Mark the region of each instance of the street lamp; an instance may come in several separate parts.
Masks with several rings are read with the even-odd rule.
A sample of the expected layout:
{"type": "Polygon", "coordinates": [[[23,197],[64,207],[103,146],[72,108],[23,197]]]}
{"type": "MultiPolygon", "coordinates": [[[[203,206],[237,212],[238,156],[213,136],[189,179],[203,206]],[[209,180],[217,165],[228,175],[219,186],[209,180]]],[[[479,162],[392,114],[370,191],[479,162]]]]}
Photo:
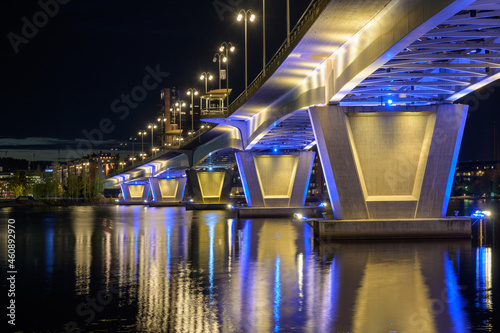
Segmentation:
{"type": "Polygon", "coordinates": [[[153,132],[156,127],[157,129],[157,125],[153,123],[149,123],[151,124],[148,124],[148,128],[151,129],[151,136],[152,146],[151,146],[153,149],[154,145],[154,137],[153,132]]]}
{"type": "Polygon", "coordinates": [[[194,96],[197,96],[198,94],[198,90],[191,88],[186,89],[188,90],[187,95],[189,96],[190,94],[191,98],[191,115],[192,129],[190,130],[194,131],[194,96]]]}
{"type": "Polygon", "coordinates": [[[200,77],[200,80],[204,80],[205,82],[205,92],[206,94],[208,90],[207,89],[207,80],[212,80],[213,78],[213,77],[210,73],[206,72],[203,72],[200,77]]]}
{"type": "Polygon", "coordinates": [[[166,122],[167,118],[163,116],[164,117],[158,117],[157,121],[160,123],[161,142],[162,146],[164,142],[164,130],[165,126],[164,123],[166,122]]]}
{"type": "Polygon", "coordinates": [[[222,52],[220,53],[215,53],[213,60],[214,63],[218,61],[218,71],[219,85],[219,89],[221,89],[221,61],[226,62],[227,60],[223,53],[222,52]]]}
{"type": "Polygon", "coordinates": [[[235,51],[235,47],[233,46],[231,42],[223,42],[220,47],[218,51],[223,52],[225,51],[225,57],[223,57],[223,62],[227,63],[226,64],[226,96],[227,100],[226,105],[228,108],[229,104],[229,94],[228,90],[229,82],[229,73],[228,69],[229,65],[229,52],[233,52],[235,51]]]}
{"type": "Polygon", "coordinates": [[[182,107],[186,106],[184,105],[186,104],[182,101],[178,101],[175,103],[176,109],[179,113],[179,130],[181,130],[182,114],[182,107]]]}
{"type": "Polygon", "coordinates": [[[241,21],[244,17],[245,27],[245,95],[247,95],[247,81],[248,83],[247,74],[247,65],[248,61],[247,52],[247,27],[248,15],[250,15],[249,19],[252,23],[255,19],[255,16],[251,10],[246,10],[242,9],[239,13],[237,17],[237,21],[241,21]]]}
{"type": "Polygon", "coordinates": [[[141,147],[141,155],[139,156],[142,156],[144,160],[144,135],[145,135],[148,133],[144,130],[139,131],[138,133],[141,137],[141,142],[142,140],[141,147]]]}
{"type": "Polygon", "coordinates": [[[135,141],[138,139],[135,137],[130,137],[129,140],[132,141],[133,151],[132,157],[133,156],[135,156],[135,141]]]}

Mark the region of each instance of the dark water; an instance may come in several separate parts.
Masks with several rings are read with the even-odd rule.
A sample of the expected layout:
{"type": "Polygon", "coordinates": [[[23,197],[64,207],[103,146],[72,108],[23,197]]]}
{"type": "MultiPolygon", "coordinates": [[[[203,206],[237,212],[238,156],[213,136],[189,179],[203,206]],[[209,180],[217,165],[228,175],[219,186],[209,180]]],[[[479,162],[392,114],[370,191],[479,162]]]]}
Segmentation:
{"type": "MultiPolygon", "coordinates": [[[[498,332],[499,281],[498,248],[488,240],[481,242],[467,240],[399,241],[315,243],[309,225],[285,219],[236,220],[223,212],[187,212],[182,208],[115,207],[79,207],[40,209],[0,209],[0,254],[3,304],[2,325],[11,331],[40,332],[87,332],[274,332],[498,332]],[[6,236],[8,218],[16,220],[16,327],[7,325],[7,248],[6,236]]],[[[498,202],[457,202],[450,203],[450,210],[475,209],[479,207],[499,208],[498,202]]]]}

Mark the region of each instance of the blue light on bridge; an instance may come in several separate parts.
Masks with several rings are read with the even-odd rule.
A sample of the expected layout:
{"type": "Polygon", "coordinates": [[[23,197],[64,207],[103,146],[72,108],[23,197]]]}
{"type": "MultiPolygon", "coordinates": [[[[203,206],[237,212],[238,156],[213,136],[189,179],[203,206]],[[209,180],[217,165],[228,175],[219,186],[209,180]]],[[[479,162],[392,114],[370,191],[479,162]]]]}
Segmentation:
{"type": "Polygon", "coordinates": [[[277,148],[273,148],[273,152],[278,152],[278,149],[277,148]]]}
{"type": "Polygon", "coordinates": [[[487,216],[491,216],[491,212],[489,211],[484,211],[476,210],[472,215],[472,217],[485,218],[487,216]]]}

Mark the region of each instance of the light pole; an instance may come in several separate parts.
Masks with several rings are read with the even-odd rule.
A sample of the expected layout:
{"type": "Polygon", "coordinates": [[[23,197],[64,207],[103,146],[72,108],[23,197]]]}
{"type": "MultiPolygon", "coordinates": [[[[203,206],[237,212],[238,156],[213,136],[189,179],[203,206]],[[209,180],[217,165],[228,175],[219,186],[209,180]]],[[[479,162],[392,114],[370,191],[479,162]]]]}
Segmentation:
{"type": "Polygon", "coordinates": [[[157,125],[153,123],[149,123],[151,124],[148,124],[148,128],[152,129],[151,130],[151,140],[152,144],[151,149],[152,147],[152,151],[153,153],[154,143],[154,132],[153,132],[156,127],[157,129],[157,125]]]}
{"type": "Polygon", "coordinates": [[[262,19],[263,23],[263,76],[264,78],[266,74],[265,69],[266,71],[266,55],[265,30],[265,14],[266,10],[265,5],[265,0],[263,0],[263,15],[262,19]]]}
{"type": "Polygon", "coordinates": [[[177,107],[176,109],[179,113],[179,130],[181,130],[182,112],[182,107],[186,106],[185,105],[185,103],[179,100],[179,101],[176,102],[175,105],[177,107]]]}
{"type": "Polygon", "coordinates": [[[135,156],[135,141],[138,139],[135,137],[130,137],[129,140],[132,141],[133,151],[133,155],[131,156],[135,156]]]}
{"type": "Polygon", "coordinates": [[[251,10],[246,10],[242,9],[239,13],[237,17],[237,21],[241,21],[244,17],[245,27],[245,95],[247,95],[247,81],[248,83],[247,72],[248,57],[247,50],[247,27],[248,15],[250,15],[250,20],[252,23],[255,19],[255,16],[251,10]]]}
{"type": "Polygon", "coordinates": [[[214,64],[218,59],[218,73],[219,85],[219,89],[221,89],[221,61],[227,60],[222,52],[220,53],[215,53],[214,58],[213,56],[213,60],[214,64]]]}
{"type": "Polygon", "coordinates": [[[160,123],[161,143],[160,146],[163,146],[164,142],[165,135],[164,130],[165,126],[164,123],[166,122],[167,118],[165,117],[160,117],[156,120],[160,123]]]}
{"type": "Polygon", "coordinates": [[[144,130],[142,130],[138,132],[138,135],[142,136],[141,137],[141,155],[143,158],[144,160],[144,135],[145,135],[148,133],[144,130]]]}
{"type": "Polygon", "coordinates": [[[204,80],[205,82],[205,92],[206,94],[208,90],[207,89],[207,82],[208,80],[212,80],[213,78],[213,76],[208,72],[203,72],[200,77],[200,80],[204,80]]]}
{"type": "MultiPolygon", "coordinates": [[[[196,96],[198,95],[198,91],[197,90],[192,88],[188,88],[187,96],[188,95],[192,96],[191,97],[191,117],[192,127],[191,131],[195,132],[194,131],[194,96],[196,96]]],[[[220,65],[219,66],[220,68],[220,65]]],[[[219,71],[220,73],[220,70],[219,71]]],[[[219,84],[220,86],[220,83],[219,84]]]]}
{"type": "Polygon", "coordinates": [[[231,42],[223,42],[220,47],[218,51],[223,52],[225,51],[225,56],[222,61],[226,63],[226,88],[227,108],[229,105],[229,94],[228,90],[229,82],[229,73],[228,69],[229,65],[229,52],[233,52],[235,51],[235,47],[233,46],[231,42]]]}
{"type": "Polygon", "coordinates": [[[287,45],[289,48],[290,44],[290,9],[289,0],[287,0],[286,10],[287,22],[287,45]]]}

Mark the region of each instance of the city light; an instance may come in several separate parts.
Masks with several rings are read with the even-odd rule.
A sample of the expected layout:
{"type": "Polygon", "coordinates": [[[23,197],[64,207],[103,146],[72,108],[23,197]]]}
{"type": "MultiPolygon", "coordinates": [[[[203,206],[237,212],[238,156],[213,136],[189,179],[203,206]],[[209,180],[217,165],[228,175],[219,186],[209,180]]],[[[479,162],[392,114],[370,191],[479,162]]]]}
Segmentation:
{"type": "Polygon", "coordinates": [[[485,218],[483,217],[489,216],[487,217],[491,216],[491,212],[490,211],[486,211],[476,210],[472,215],[472,217],[485,218]]]}
{"type": "Polygon", "coordinates": [[[294,215],[293,215],[296,220],[308,220],[306,219],[308,218],[303,215],[299,213],[294,213],[294,215]]]}

